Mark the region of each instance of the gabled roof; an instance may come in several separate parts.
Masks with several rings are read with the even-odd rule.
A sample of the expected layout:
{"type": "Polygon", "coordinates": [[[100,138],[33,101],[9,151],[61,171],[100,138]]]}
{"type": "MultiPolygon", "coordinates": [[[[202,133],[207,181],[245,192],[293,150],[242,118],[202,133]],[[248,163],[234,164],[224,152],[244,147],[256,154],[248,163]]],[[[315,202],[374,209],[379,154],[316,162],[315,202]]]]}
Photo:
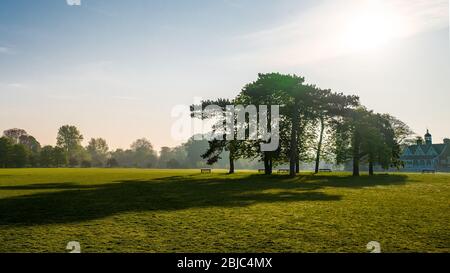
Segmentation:
{"type": "Polygon", "coordinates": [[[448,144],[431,144],[433,145],[429,145],[427,146],[432,146],[434,148],[438,155],[442,154],[442,153],[445,149],[447,145],[448,144]]]}
{"type": "Polygon", "coordinates": [[[436,152],[438,156],[442,154],[445,149],[448,145],[446,144],[433,144],[429,145],[423,144],[425,145],[412,145],[407,148],[411,151],[412,155],[408,155],[400,157],[403,159],[432,159],[436,157],[437,156],[431,155],[427,155],[427,154],[432,147],[436,152]],[[414,155],[419,147],[422,151],[423,151],[425,155],[417,155],[419,156],[414,155]]]}

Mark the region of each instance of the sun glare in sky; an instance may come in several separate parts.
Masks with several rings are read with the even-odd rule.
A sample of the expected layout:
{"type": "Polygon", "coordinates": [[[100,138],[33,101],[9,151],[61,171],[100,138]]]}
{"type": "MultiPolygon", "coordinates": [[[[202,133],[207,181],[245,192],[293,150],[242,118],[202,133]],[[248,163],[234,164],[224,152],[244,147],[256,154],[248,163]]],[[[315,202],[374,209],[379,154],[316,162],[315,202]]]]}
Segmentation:
{"type": "Polygon", "coordinates": [[[352,13],[352,15],[348,17],[347,25],[344,29],[343,37],[345,46],[352,51],[359,51],[376,49],[389,43],[394,39],[404,36],[407,32],[407,25],[406,18],[399,12],[393,9],[393,7],[385,5],[384,6],[372,4],[364,7],[352,13]]]}

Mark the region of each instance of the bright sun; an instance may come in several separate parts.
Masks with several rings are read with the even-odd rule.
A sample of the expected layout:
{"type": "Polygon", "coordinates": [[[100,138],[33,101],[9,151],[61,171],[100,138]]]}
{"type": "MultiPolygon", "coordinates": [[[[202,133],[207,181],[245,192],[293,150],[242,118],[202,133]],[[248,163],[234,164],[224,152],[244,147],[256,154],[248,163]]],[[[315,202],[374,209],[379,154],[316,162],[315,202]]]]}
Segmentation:
{"type": "Polygon", "coordinates": [[[388,43],[392,40],[401,36],[404,31],[404,23],[401,16],[392,10],[385,7],[371,5],[366,7],[362,10],[358,10],[352,14],[356,14],[348,19],[347,26],[344,33],[344,41],[346,48],[352,51],[358,51],[376,49],[388,43]]]}

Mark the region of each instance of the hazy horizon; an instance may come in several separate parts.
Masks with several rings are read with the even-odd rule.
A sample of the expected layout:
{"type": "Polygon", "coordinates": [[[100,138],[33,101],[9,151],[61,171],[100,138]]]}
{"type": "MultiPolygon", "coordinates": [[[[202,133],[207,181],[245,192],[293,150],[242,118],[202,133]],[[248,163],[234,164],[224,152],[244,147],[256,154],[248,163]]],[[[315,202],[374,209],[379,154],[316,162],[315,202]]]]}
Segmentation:
{"type": "Polygon", "coordinates": [[[92,137],[104,137],[112,149],[127,148],[134,140],[144,137],[150,140],[157,150],[164,146],[175,146],[182,143],[170,137],[172,123],[171,110],[175,105],[193,103],[195,97],[211,98],[236,96],[244,85],[257,79],[257,73],[275,72],[297,74],[320,87],[360,96],[362,104],[377,112],[392,114],[408,124],[421,137],[429,129],[436,144],[450,135],[450,128],[445,128],[450,117],[450,82],[448,78],[450,74],[449,11],[448,1],[406,0],[356,1],[300,1],[296,0],[272,1],[233,0],[203,1],[106,1],[82,0],[80,6],[68,6],[66,0],[50,1],[3,0],[0,5],[0,131],[12,128],[23,128],[44,145],[55,145],[58,127],[66,124],[77,125],[85,138],[84,145],[92,137]]]}

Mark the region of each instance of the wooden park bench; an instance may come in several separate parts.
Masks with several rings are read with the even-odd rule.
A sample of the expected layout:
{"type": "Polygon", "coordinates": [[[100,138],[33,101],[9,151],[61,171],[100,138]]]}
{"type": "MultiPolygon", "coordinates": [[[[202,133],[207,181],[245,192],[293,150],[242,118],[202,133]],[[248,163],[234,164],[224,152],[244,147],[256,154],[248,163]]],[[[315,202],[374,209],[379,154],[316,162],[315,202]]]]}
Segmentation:
{"type": "Polygon", "coordinates": [[[289,173],[290,171],[290,169],[284,168],[280,169],[279,168],[277,172],[280,173],[289,173]]]}
{"type": "Polygon", "coordinates": [[[210,168],[202,168],[201,171],[201,173],[211,173],[212,171],[212,169],[210,168]]]}
{"type": "Polygon", "coordinates": [[[436,173],[436,170],[430,169],[423,169],[422,172],[422,174],[429,173],[434,173],[432,174],[436,173]]]}
{"type": "Polygon", "coordinates": [[[332,170],[328,168],[322,168],[324,169],[319,169],[319,172],[332,172],[332,170]]]}

